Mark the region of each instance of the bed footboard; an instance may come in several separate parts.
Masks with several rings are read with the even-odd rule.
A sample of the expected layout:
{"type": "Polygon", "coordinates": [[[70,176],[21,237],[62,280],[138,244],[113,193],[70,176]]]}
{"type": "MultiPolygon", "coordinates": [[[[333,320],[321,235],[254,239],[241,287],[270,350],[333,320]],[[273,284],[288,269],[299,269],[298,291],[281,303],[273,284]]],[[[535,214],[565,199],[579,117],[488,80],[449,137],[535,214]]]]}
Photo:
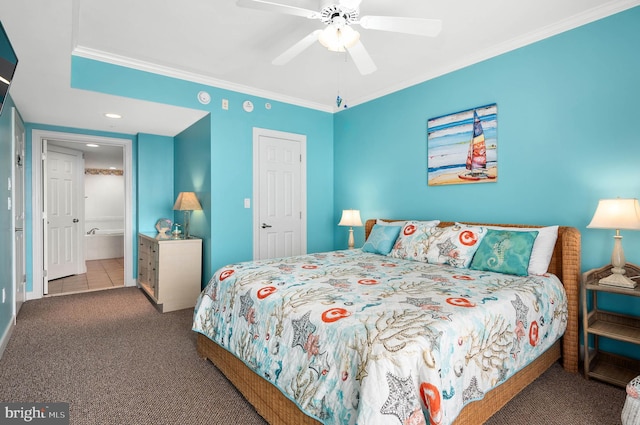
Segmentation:
{"type": "MultiPolygon", "coordinates": [[[[242,394],[263,418],[271,425],[321,425],[321,423],[303,413],[297,406],[270,383],[250,370],[244,363],[225,349],[201,334],[197,336],[197,349],[200,356],[211,361],[242,394]]],[[[560,340],[533,362],[502,384],[486,394],[482,400],[473,402],[465,406],[455,421],[453,425],[475,425],[482,424],[559,359],[561,355],[560,340]]]]}

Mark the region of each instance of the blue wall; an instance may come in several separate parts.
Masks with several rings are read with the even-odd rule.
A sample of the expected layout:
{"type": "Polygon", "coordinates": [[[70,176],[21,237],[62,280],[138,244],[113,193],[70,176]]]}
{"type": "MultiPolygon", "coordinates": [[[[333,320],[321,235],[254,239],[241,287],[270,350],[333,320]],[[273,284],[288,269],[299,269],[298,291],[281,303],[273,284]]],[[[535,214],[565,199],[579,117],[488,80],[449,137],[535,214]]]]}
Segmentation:
{"type": "MultiPolygon", "coordinates": [[[[202,211],[192,211],[190,221],[190,234],[202,238],[203,263],[202,268],[202,288],[206,285],[213,273],[211,262],[211,219],[212,215],[211,182],[211,123],[210,116],[208,115],[175,137],[175,167],[173,199],[175,200],[180,192],[194,192],[202,207],[202,211]]],[[[174,211],[174,221],[184,224],[184,213],[180,211],[174,211]]]]}
{"type": "Polygon", "coordinates": [[[0,343],[12,322],[14,300],[13,293],[13,245],[14,235],[12,225],[13,210],[6,209],[6,199],[11,197],[12,193],[8,188],[7,181],[11,178],[13,166],[12,143],[12,108],[15,106],[9,94],[5,98],[4,107],[0,116],[0,188],[2,188],[0,215],[0,256],[0,343]],[[6,296],[5,302],[2,304],[2,290],[6,296]]]}
{"type": "Polygon", "coordinates": [[[170,137],[146,134],[138,134],[137,153],[136,172],[138,184],[136,201],[138,208],[138,213],[136,218],[138,230],[142,232],[156,232],[155,224],[159,218],[167,218],[173,221],[173,204],[175,200],[173,195],[174,153],[174,139],[170,137]]]}
{"type": "MultiPolygon", "coordinates": [[[[610,263],[614,231],[586,229],[600,198],[619,197],[640,197],[640,132],[637,101],[640,97],[640,6],[627,11],[336,114],[335,121],[335,218],[346,208],[360,208],[363,217],[415,218],[508,223],[558,224],[578,227],[582,234],[582,267],[584,271],[610,263]],[[498,179],[496,183],[441,186],[427,186],[427,119],[496,102],[498,107],[498,179]]],[[[640,232],[622,231],[627,261],[640,265],[640,232]]],[[[618,310],[639,313],[640,299],[605,297],[618,310]]],[[[347,229],[335,228],[336,245],[346,245],[347,229]]],[[[356,231],[356,245],[363,243],[363,228],[356,231]]]]}
{"type": "MultiPolygon", "coordinates": [[[[253,127],[307,135],[307,219],[309,224],[307,234],[307,252],[329,251],[334,248],[333,165],[333,118],[332,114],[249,95],[131,69],[73,56],[71,85],[75,88],[84,89],[207,111],[210,115],[211,131],[209,143],[210,149],[210,190],[211,208],[210,217],[202,217],[211,224],[210,258],[204,259],[211,262],[210,271],[229,263],[251,259],[253,255],[252,209],[244,209],[244,198],[252,198],[253,192],[252,161],[253,127]],[[208,91],[212,100],[207,106],[197,102],[197,93],[202,90],[208,91]],[[251,100],[256,107],[252,113],[244,112],[241,106],[244,100],[251,100]],[[229,100],[229,110],[223,110],[220,105],[223,98],[229,100]],[[271,109],[265,107],[265,102],[270,102],[271,109]]],[[[179,179],[185,173],[176,168],[179,179]]],[[[201,153],[202,146],[194,149],[201,153]]],[[[176,156],[175,168],[179,166],[176,156]]]]}

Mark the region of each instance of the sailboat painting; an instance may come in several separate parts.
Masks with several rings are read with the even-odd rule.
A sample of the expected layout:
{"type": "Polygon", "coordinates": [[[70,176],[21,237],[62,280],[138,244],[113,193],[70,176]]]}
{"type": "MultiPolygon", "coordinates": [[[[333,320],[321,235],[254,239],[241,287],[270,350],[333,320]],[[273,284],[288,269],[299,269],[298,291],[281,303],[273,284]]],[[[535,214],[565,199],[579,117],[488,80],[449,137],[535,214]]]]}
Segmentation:
{"type": "Polygon", "coordinates": [[[429,119],[427,131],[428,147],[427,153],[428,177],[428,185],[432,186],[458,184],[497,182],[497,104],[491,104],[435,118],[429,119]]]}

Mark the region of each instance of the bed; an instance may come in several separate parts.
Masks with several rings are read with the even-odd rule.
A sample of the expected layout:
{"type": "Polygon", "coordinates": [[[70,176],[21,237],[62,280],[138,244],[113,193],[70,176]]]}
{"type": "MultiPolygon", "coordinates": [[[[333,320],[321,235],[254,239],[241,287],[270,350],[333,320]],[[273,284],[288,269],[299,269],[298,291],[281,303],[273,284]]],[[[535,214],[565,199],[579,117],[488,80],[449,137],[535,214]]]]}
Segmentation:
{"type": "MultiPolygon", "coordinates": [[[[565,371],[578,372],[578,300],[580,269],[580,233],[573,227],[558,226],[547,273],[540,275],[516,277],[454,263],[461,258],[453,255],[448,263],[434,265],[424,261],[382,255],[357,249],[230,265],[219,269],[199,298],[193,315],[199,355],[215,364],[270,424],[311,424],[481,424],[560,358],[565,371]],[[454,312],[462,311],[463,333],[455,334],[449,328],[454,312]],[[496,313],[504,295],[508,299],[506,310],[515,310],[516,320],[506,319],[496,313]],[[492,315],[489,320],[468,315],[485,302],[492,315]],[[562,294],[539,289],[547,284],[560,286],[562,294]],[[525,307],[521,300],[531,294],[533,307],[525,307]],[[481,322],[487,331],[475,330],[471,324],[481,322]],[[359,325],[365,336],[350,330],[359,325]],[[271,305],[272,311],[264,312],[261,305],[271,305]],[[516,286],[525,293],[509,292],[516,286]],[[488,288],[479,284],[487,280],[488,288]]],[[[437,222],[431,231],[437,234],[459,226],[486,231],[488,224],[437,222]]],[[[494,229],[525,230],[534,237],[543,226],[506,225],[494,229]]],[[[368,220],[364,228],[367,241],[373,229],[384,224],[378,220],[368,220]]],[[[401,222],[401,232],[409,222],[401,222]]]]}

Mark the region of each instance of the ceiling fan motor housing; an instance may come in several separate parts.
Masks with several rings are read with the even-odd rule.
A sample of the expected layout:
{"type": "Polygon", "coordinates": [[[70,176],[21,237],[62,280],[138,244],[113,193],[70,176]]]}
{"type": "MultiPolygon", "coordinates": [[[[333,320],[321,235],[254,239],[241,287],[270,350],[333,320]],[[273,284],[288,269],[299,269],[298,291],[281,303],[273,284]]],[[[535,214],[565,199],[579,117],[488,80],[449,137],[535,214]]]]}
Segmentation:
{"type": "Polygon", "coordinates": [[[331,4],[322,8],[320,15],[320,20],[327,25],[336,24],[341,25],[349,25],[353,22],[357,21],[358,15],[358,11],[355,9],[350,9],[345,7],[338,4],[331,4]]]}

